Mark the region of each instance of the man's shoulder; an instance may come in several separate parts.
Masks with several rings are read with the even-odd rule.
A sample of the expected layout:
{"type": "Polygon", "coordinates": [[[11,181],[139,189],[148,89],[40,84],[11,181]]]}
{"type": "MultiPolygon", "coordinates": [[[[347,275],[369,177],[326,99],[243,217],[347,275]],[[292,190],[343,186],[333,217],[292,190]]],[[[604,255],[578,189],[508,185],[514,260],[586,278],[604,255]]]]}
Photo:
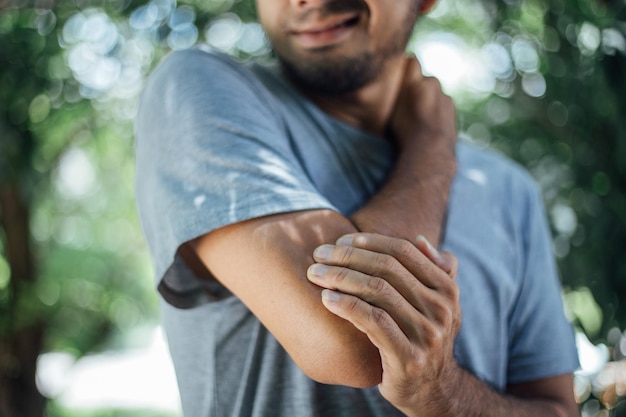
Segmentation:
{"type": "Polygon", "coordinates": [[[146,91],[155,91],[157,95],[175,94],[179,93],[191,95],[199,94],[208,95],[226,96],[234,99],[251,94],[258,96],[268,96],[268,90],[259,79],[248,63],[240,61],[233,57],[204,45],[199,45],[193,48],[172,52],[165,56],[149,76],[146,87],[146,91]]]}
{"type": "Polygon", "coordinates": [[[139,116],[147,114],[153,119],[159,114],[162,118],[179,123],[181,119],[200,118],[207,123],[213,122],[219,124],[229,121],[241,126],[249,125],[250,119],[275,119],[277,101],[273,92],[267,88],[247,63],[242,62],[224,53],[202,46],[198,46],[186,50],[176,51],[167,55],[151,73],[143,90],[139,111],[139,116]]]}
{"type": "Polygon", "coordinates": [[[198,45],[192,48],[182,50],[174,51],[165,56],[158,65],[153,74],[159,74],[164,73],[173,76],[181,76],[197,70],[208,71],[222,71],[238,73],[246,73],[246,69],[244,64],[233,57],[205,45],[198,45]]]}

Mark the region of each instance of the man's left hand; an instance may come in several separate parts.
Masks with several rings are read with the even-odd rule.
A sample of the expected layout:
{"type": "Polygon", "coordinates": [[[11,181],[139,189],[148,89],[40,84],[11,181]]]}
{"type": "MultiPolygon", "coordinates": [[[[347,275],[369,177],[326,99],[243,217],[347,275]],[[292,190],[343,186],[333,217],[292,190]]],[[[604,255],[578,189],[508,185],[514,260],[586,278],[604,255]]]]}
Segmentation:
{"type": "Polygon", "coordinates": [[[382,381],[379,385],[380,393],[397,408],[410,414],[412,410],[420,409],[430,416],[428,408],[437,406],[436,398],[446,394],[440,391],[445,386],[453,386],[458,368],[453,355],[453,345],[461,323],[458,287],[456,283],[457,259],[450,254],[437,251],[422,237],[415,244],[403,239],[396,239],[376,234],[358,233],[342,237],[333,245],[323,245],[314,250],[315,263],[307,272],[308,280],[326,289],[322,292],[322,301],[329,311],[347,320],[364,333],[379,350],[383,369],[382,381]]]}

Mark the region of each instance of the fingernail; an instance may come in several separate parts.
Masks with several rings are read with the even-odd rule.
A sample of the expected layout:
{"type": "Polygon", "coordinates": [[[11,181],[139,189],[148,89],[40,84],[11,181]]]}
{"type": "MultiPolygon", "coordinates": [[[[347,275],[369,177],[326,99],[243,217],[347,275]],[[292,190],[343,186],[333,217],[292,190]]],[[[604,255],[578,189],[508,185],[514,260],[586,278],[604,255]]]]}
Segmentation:
{"type": "Polygon", "coordinates": [[[317,247],[314,252],[314,258],[320,260],[325,260],[329,258],[333,251],[334,247],[331,245],[322,245],[318,247],[317,247]]]}
{"type": "Polygon", "coordinates": [[[433,255],[439,259],[441,259],[441,257],[439,251],[422,235],[418,235],[417,239],[415,240],[419,241],[423,241],[427,246],[429,250],[433,255]]]}
{"type": "Polygon", "coordinates": [[[350,246],[352,245],[354,238],[352,235],[345,235],[341,237],[336,241],[336,245],[350,246]]]}
{"type": "Polygon", "coordinates": [[[322,298],[324,301],[335,302],[339,301],[341,297],[340,293],[337,292],[332,290],[324,289],[322,292],[322,298]]]}
{"type": "Polygon", "coordinates": [[[307,275],[312,275],[314,276],[321,277],[325,275],[329,268],[328,266],[321,264],[314,264],[309,267],[309,274],[307,275]]]}

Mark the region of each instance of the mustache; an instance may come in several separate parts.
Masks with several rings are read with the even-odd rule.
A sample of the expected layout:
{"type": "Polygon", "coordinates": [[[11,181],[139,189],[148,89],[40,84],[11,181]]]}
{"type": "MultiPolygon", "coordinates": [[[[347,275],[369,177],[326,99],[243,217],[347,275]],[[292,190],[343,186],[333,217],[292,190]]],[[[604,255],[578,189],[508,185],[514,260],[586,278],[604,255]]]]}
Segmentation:
{"type": "Polygon", "coordinates": [[[305,22],[314,16],[320,19],[322,19],[335,14],[344,13],[355,13],[367,11],[367,5],[361,0],[336,0],[325,2],[321,7],[308,9],[298,16],[296,20],[299,23],[305,22]]]}

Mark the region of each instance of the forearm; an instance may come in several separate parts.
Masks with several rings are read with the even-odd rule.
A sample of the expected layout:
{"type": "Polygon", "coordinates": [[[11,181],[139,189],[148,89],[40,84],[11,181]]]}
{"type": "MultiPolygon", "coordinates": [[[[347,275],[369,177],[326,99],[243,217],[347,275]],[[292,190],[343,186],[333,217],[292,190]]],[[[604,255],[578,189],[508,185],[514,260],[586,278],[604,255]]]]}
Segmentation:
{"type": "Polygon", "coordinates": [[[422,404],[428,404],[427,408],[414,406],[401,410],[409,417],[454,417],[458,416],[477,417],[573,417],[579,415],[574,403],[557,398],[546,398],[535,396],[525,398],[497,392],[468,372],[456,366],[453,378],[439,381],[440,383],[428,390],[429,400],[425,400],[422,404]]]}
{"type": "Polygon", "coordinates": [[[435,160],[425,153],[406,152],[400,156],[388,180],[375,196],[363,207],[353,214],[350,218],[357,228],[362,231],[379,233],[385,235],[414,241],[418,234],[424,235],[430,242],[436,244],[440,242],[450,188],[456,168],[453,154],[443,154],[435,160]]]}
{"type": "Polygon", "coordinates": [[[387,181],[375,196],[360,210],[350,217],[357,229],[366,232],[373,232],[414,242],[418,235],[423,235],[435,245],[439,245],[448,199],[448,194],[456,168],[455,151],[457,136],[454,105],[451,99],[442,92],[441,86],[435,78],[423,76],[420,65],[415,58],[407,58],[404,64],[404,74],[395,107],[389,119],[388,134],[395,142],[399,150],[396,164],[387,181]]]}

